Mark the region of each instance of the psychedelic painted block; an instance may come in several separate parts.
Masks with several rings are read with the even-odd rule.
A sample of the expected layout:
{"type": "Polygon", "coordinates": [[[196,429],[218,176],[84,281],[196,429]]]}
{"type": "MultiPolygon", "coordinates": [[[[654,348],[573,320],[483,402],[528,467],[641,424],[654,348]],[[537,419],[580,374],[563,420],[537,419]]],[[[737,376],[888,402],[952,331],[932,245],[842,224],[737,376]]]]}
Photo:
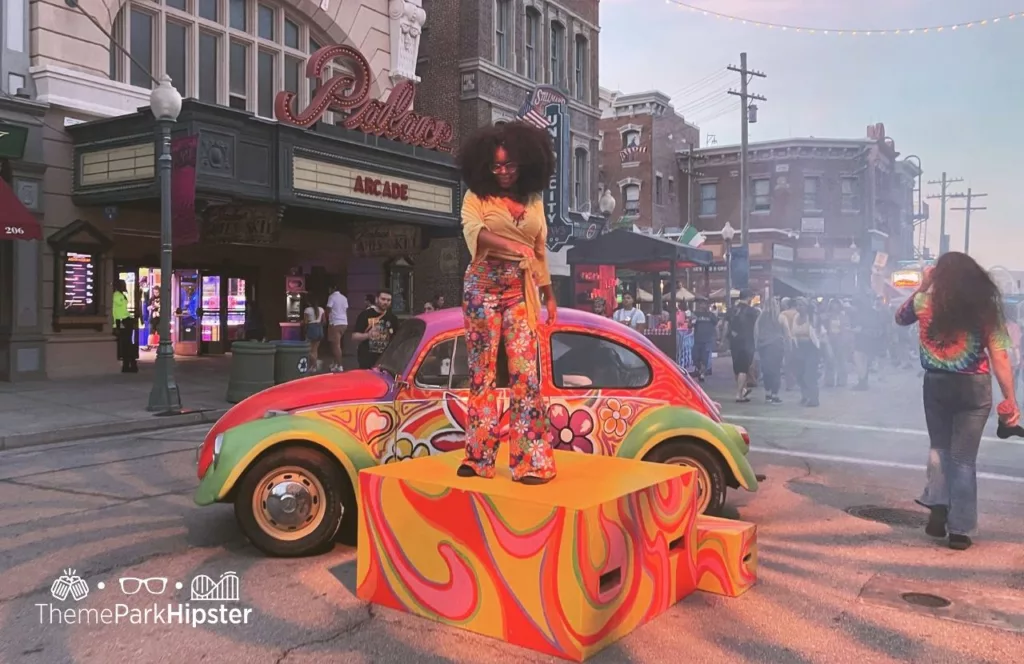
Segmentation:
{"type": "Polygon", "coordinates": [[[697,537],[696,558],[698,590],[736,598],[755,584],[757,576],[756,526],[751,523],[702,515],[697,516],[697,537]]]}
{"type": "Polygon", "coordinates": [[[358,596],[364,600],[452,625],[551,655],[581,661],[646,623],[696,589],[696,474],[689,468],[555,450],[558,477],[549,484],[528,487],[512,481],[506,463],[500,463],[496,479],[460,478],[455,474],[463,452],[424,457],[363,470],[359,475],[358,596]]]}

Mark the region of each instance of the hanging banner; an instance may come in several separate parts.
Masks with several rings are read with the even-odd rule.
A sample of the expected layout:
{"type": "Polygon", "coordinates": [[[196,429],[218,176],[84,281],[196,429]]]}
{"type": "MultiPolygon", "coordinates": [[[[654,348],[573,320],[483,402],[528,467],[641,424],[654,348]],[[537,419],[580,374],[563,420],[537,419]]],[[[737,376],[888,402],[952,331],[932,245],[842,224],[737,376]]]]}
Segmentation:
{"type": "Polygon", "coordinates": [[[171,177],[172,239],[173,246],[180,246],[198,243],[200,237],[195,208],[196,180],[196,162],[198,143],[198,135],[173,138],[171,145],[172,166],[171,177]]]}
{"type": "Polygon", "coordinates": [[[559,251],[572,241],[574,224],[568,217],[569,197],[569,180],[571,152],[568,100],[564,93],[550,86],[538,86],[529,95],[517,118],[547,130],[552,137],[556,159],[556,166],[549,187],[544,193],[544,201],[547,220],[547,246],[550,251],[559,251]]]}

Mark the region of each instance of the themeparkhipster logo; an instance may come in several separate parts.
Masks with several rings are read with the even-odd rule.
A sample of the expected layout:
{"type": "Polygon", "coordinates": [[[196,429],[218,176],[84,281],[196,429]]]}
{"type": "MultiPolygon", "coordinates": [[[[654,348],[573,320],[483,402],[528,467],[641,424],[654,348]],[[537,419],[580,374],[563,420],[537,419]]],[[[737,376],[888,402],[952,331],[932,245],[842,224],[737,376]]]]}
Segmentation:
{"type": "Polygon", "coordinates": [[[192,578],[189,587],[189,601],[181,602],[168,597],[185,588],[181,581],[171,583],[167,577],[140,578],[127,576],[118,578],[116,586],[109,585],[102,580],[95,584],[95,590],[102,592],[90,594],[89,583],[69,567],[50,586],[50,593],[54,601],[34,604],[38,608],[40,623],[54,625],[116,625],[121,624],[144,625],[189,625],[194,628],[204,625],[244,625],[249,623],[253,609],[235,605],[240,599],[239,576],[233,571],[223,572],[217,580],[206,574],[199,574],[192,578]],[[109,595],[115,595],[118,590],[123,597],[154,598],[140,606],[137,600],[131,602],[115,601],[113,606],[85,606],[79,603],[91,596],[97,605],[109,595]]]}

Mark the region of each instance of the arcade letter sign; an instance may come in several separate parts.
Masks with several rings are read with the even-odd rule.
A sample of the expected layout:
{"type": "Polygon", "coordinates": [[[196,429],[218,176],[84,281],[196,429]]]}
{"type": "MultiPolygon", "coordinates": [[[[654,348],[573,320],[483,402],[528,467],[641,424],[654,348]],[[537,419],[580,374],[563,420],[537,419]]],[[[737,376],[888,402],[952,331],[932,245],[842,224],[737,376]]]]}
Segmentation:
{"type": "Polygon", "coordinates": [[[548,86],[539,86],[530,94],[518,115],[519,119],[548,130],[552,137],[555,153],[555,169],[548,188],[544,194],[544,198],[548,230],[547,246],[550,251],[558,251],[567,245],[572,238],[574,225],[566,216],[568,204],[568,176],[570,169],[570,135],[566,96],[556,89],[548,86]]]}
{"type": "Polygon", "coordinates": [[[422,116],[411,111],[415,97],[415,85],[410,81],[403,81],[393,87],[385,101],[369,100],[371,73],[369,63],[357,49],[347,46],[335,45],[322,47],[310,56],[306,64],[306,76],[321,84],[307,108],[298,112],[293,111],[293,102],[297,96],[295,92],[280,91],[275,100],[275,116],[279,121],[305,128],[314,125],[328,110],[348,115],[341,123],[345,128],[442,152],[452,152],[453,127],[447,122],[430,116],[422,116]],[[342,60],[355,74],[337,73],[325,82],[320,81],[325,69],[334,60],[342,60]]]}

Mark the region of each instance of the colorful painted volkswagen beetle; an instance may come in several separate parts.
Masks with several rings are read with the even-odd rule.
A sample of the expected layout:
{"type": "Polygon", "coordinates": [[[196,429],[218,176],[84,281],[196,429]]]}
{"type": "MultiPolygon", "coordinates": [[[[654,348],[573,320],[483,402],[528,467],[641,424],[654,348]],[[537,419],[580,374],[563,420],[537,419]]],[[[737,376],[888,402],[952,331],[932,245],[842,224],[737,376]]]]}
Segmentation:
{"type": "MultiPolygon", "coordinates": [[[[256,547],[271,555],[294,556],[323,551],[337,536],[352,543],[357,528],[356,481],[361,468],[456,450],[463,446],[469,378],[461,310],[447,309],[413,318],[403,323],[375,369],[315,376],[267,389],[235,405],[212,428],[198,451],[198,505],[232,501],[239,526],[256,547]]],[[[542,328],[540,370],[555,449],[688,465],[698,469],[700,511],[715,514],[723,507],[728,487],[757,490],[757,479],[748,461],[749,437],[744,429],[721,421],[717,407],[696,383],[641,334],[592,313],[562,309],[556,325],[542,328]]],[[[505,359],[499,355],[499,402],[505,406],[504,428],[508,422],[505,359]]]]}

